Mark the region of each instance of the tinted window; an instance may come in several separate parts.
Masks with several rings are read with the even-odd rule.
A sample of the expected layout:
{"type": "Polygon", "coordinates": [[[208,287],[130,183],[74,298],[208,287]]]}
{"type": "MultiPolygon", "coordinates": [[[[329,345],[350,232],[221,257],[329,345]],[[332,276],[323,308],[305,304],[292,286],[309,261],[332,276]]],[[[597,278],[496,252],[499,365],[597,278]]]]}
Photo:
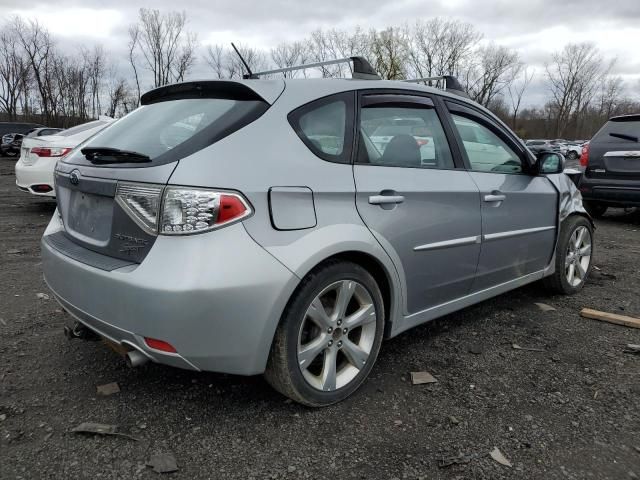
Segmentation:
{"type": "Polygon", "coordinates": [[[607,122],[601,130],[595,135],[593,140],[602,143],[618,143],[628,141],[635,141],[631,139],[620,138],[620,134],[624,137],[631,137],[640,138],[640,120],[636,120],[612,121],[607,122]]]}
{"type": "Polygon", "coordinates": [[[459,133],[469,160],[472,170],[485,172],[508,173],[518,173],[522,172],[522,162],[516,153],[503,141],[489,129],[477,122],[468,118],[456,115],[452,115],[456,127],[459,133]]]}
{"type": "Polygon", "coordinates": [[[435,109],[416,103],[416,107],[396,106],[392,103],[379,103],[362,107],[360,118],[360,134],[358,162],[384,166],[423,168],[454,168],[453,161],[444,132],[435,109]]]}
{"type": "MultiPolygon", "coordinates": [[[[97,133],[84,144],[83,148],[104,147],[141,153],[149,157],[153,162],[143,164],[149,166],[173,162],[192,154],[210,145],[241,128],[258,117],[268,108],[268,104],[259,100],[239,100],[227,98],[181,98],[161,101],[144,105],[97,133]]],[[[80,151],[66,158],[69,163],[84,162],[86,160],[80,151]]],[[[121,162],[119,166],[127,165],[121,162]]]]}
{"type": "Polygon", "coordinates": [[[327,161],[343,163],[349,163],[351,150],[348,146],[351,142],[351,128],[347,128],[347,125],[352,125],[353,119],[352,105],[354,92],[346,92],[317,100],[301,107],[290,113],[288,118],[291,125],[304,144],[317,156],[327,161]]]}

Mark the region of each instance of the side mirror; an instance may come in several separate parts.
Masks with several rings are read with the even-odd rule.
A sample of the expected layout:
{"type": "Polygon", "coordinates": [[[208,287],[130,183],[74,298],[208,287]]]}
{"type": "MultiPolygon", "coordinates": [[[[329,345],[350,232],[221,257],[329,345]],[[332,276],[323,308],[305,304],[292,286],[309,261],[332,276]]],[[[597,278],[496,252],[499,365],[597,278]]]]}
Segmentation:
{"type": "Polygon", "coordinates": [[[564,170],[564,159],[561,154],[549,151],[542,151],[537,154],[537,171],[541,174],[551,174],[562,173],[564,170]]]}

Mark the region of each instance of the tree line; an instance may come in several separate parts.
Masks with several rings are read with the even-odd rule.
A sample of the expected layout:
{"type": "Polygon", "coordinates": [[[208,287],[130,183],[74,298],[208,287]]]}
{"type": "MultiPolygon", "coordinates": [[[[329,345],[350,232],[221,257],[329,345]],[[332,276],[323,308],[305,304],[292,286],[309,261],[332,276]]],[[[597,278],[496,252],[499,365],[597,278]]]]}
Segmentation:
{"type": "MultiPolygon", "coordinates": [[[[433,18],[398,27],[379,29],[318,29],[301,40],[283,43],[269,50],[240,44],[239,51],[253,72],[353,56],[365,56],[384,79],[403,79],[455,75],[473,100],[492,110],[524,137],[589,137],[612,115],[640,111],[640,104],[626,96],[622,78],[611,74],[615,61],[605,59],[596,47],[591,43],[569,44],[550,56],[543,71],[535,71],[524,63],[515,49],[483,40],[483,36],[472,24],[450,19],[433,18]],[[523,100],[534,79],[546,86],[547,102],[537,107],[523,108],[523,100]]],[[[213,78],[241,78],[246,71],[237,54],[225,45],[199,46],[197,36],[187,28],[188,20],[185,12],[166,12],[142,8],[138,20],[128,28],[127,59],[112,58],[99,46],[80,48],[74,55],[61,52],[51,34],[38,22],[15,17],[0,27],[0,116],[10,120],[21,118],[35,119],[52,126],[68,126],[101,115],[120,116],[138,107],[140,94],[149,89],[187,79],[197,61],[207,64],[213,78]]],[[[288,78],[309,76],[349,77],[351,65],[343,64],[281,74],[288,78]]]]}

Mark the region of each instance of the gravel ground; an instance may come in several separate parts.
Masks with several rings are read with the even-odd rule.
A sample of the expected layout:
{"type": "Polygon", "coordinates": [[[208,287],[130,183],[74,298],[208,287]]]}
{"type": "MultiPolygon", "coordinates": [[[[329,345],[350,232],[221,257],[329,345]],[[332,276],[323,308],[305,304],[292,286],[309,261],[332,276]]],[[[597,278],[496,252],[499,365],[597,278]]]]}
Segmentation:
{"type": "Polygon", "coordinates": [[[624,353],[626,343],[640,344],[640,330],[579,318],[578,311],[583,307],[640,316],[640,214],[614,210],[597,223],[595,263],[600,269],[581,293],[572,297],[551,296],[532,284],[387,341],[369,380],[350,400],[316,411],[293,404],[271,390],[261,377],[246,378],[207,373],[194,373],[150,364],[135,370],[126,369],[123,361],[99,342],[67,341],[61,330],[69,318],[53,300],[37,296],[48,291],[41,277],[39,239],[54,208],[53,203],[18,192],[14,187],[13,160],[0,159],[0,475],[1,479],[80,478],[155,478],[159,475],[144,465],[153,454],[171,453],[176,457],[179,471],[168,476],[177,479],[265,478],[496,479],[630,479],[640,477],[640,356],[624,353]],[[70,428],[87,421],[117,425],[118,430],[138,438],[70,434],[70,428]],[[409,371],[427,370],[439,380],[436,384],[411,386],[409,371]],[[106,397],[96,395],[96,386],[116,381],[122,391],[106,397]],[[496,446],[514,466],[502,466],[488,455],[496,446]],[[534,302],[544,302],[557,310],[541,311],[534,302]],[[512,343],[542,351],[514,350],[512,343]]]}

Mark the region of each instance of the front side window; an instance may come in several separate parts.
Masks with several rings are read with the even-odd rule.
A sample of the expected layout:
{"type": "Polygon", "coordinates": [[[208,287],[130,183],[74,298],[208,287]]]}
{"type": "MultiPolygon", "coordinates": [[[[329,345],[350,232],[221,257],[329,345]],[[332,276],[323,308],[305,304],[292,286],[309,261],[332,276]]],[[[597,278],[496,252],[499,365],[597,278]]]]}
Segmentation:
{"type": "Polygon", "coordinates": [[[350,163],[350,149],[346,147],[352,139],[347,126],[353,123],[351,109],[353,94],[348,92],[320,99],[300,107],[289,114],[289,122],[305,145],[317,156],[328,161],[342,163],[350,163]]]}
{"type": "Polygon", "coordinates": [[[397,167],[424,168],[439,168],[443,169],[454,168],[454,164],[442,126],[434,108],[417,103],[412,108],[404,102],[401,107],[392,103],[377,103],[363,106],[361,110],[359,130],[360,134],[358,157],[358,163],[397,167]]]}
{"type": "Polygon", "coordinates": [[[520,173],[523,171],[522,162],[518,155],[501,139],[488,128],[474,120],[454,114],[452,116],[456,128],[460,136],[472,170],[482,172],[505,173],[520,173]]]}

